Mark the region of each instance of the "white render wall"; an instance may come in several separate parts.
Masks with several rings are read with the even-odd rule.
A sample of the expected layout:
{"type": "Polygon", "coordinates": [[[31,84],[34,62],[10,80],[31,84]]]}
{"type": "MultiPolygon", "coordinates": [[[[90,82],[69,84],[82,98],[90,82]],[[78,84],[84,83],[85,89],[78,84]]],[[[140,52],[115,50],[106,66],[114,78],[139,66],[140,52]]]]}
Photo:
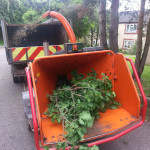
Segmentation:
{"type": "MultiPolygon", "coordinates": [[[[123,48],[123,43],[124,39],[131,39],[136,41],[137,39],[137,34],[125,34],[125,24],[119,24],[118,29],[118,44],[119,48],[123,48]]],[[[149,64],[150,66],[150,47],[149,50],[147,58],[146,63],[147,64],[149,64]]],[[[143,39],[143,47],[145,43],[145,36],[143,39]]]]}
{"type": "Polygon", "coordinates": [[[123,43],[124,39],[129,39],[136,40],[137,38],[137,34],[125,34],[125,24],[119,24],[118,31],[118,44],[119,48],[123,48],[123,43]]]}

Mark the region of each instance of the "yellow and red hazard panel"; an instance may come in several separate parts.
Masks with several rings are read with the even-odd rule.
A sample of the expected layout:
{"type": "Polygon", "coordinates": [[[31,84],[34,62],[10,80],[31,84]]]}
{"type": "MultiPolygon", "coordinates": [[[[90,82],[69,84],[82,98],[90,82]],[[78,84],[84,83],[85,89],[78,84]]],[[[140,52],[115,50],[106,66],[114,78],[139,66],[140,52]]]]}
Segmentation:
{"type": "Polygon", "coordinates": [[[26,53],[26,49],[24,48],[12,48],[12,55],[13,61],[26,61],[27,59],[26,53]]]}
{"type": "Polygon", "coordinates": [[[34,60],[36,58],[44,56],[44,48],[42,47],[29,47],[27,48],[28,60],[34,60]]]}
{"type": "Polygon", "coordinates": [[[56,52],[56,51],[60,51],[60,50],[64,49],[64,45],[57,45],[53,46],[49,46],[49,53],[50,55],[56,52]]]}
{"type": "MultiPolygon", "coordinates": [[[[25,48],[12,48],[12,55],[13,61],[21,61],[34,60],[36,58],[44,56],[44,48],[42,47],[29,47],[25,48]]],[[[57,51],[59,51],[65,48],[64,47],[63,45],[52,45],[54,46],[49,46],[49,53],[50,55],[56,52],[57,51]]]]}

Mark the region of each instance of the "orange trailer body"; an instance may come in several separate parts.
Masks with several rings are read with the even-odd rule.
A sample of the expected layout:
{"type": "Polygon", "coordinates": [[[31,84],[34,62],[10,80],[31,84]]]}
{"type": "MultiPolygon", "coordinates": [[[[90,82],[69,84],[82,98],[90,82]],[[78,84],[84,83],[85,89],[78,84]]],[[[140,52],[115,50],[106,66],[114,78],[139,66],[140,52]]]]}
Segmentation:
{"type": "Polygon", "coordinates": [[[43,113],[47,110],[49,101],[46,97],[47,93],[52,94],[52,91],[56,89],[57,77],[60,75],[67,75],[68,79],[71,79],[71,70],[78,70],[78,72],[86,75],[93,68],[98,74],[98,78],[102,78],[101,73],[105,73],[112,81],[113,85],[113,89],[116,94],[116,100],[122,105],[117,109],[113,110],[109,109],[104,113],[100,113],[100,119],[96,120],[92,128],[88,129],[83,141],[89,140],[106,136],[114,133],[125,128],[126,127],[137,122],[139,120],[140,112],[140,100],[133,80],[124,57],[122,54],[114,54],[112,51],[106,50],[105,51],[91,52],[80,53],[74,54],[68,54],[52,56],[41,57],[34,60],[32,64],[31,62],[30,64],[33,86],[35,94],[35,100],[37,111],[37,117],[40,130],[40,135],[42,146],[56,143],[62,140],[60,135],[63,133],[62,125],[57,123],[52,123],[48,117],[43,113]]]}

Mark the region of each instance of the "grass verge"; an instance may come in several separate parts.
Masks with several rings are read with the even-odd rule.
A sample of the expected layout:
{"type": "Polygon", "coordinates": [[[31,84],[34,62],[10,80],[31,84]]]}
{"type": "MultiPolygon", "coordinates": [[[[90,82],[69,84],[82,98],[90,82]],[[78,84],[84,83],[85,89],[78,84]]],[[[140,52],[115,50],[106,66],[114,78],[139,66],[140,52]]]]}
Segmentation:
{"type": "MultiPolygon", "coordinates": [[[[150,65],[145,65],[144,70],[141,77],[141,82],[146,96],[149,97],[150,97],[150,65]]],[[[133,55],[124,55],[127,57],[133,60],[134,62],[135,60],[135,56],[133,55]]],[[[131,72],[132,74],[132,69],[130,64],[128,61],[128,65],[131,72]]],[[[139,93],[140,93],[138,88],[137,83],[135,83],[139,93]]]]}
{"type": "MultiPolygon", "coordinates": [[[[141,77],[141,83],[143,87],[145,94],[147,97],[150,97],[150,65],[145,65],[144,70],[141,77]]],[[[147,106],[146,116],[146,120],[149,121],[150,121],[150,108],[148,107],[147,106]]],[[[124,55],[127,57],[133,60],[134,62],[135,60],[135,56],[133,55],[124,55]]],[[[132,74],[132,71],[133,73],[131,66],[129,62],[127,62],[130,70],[132,74]]],[[[137,83],[136,81],[135,84],[139,93],[140,93],[137,83]]]]}
{"type": "Polygon", "coordinates": [[[0,40],[0,46],[4,45],[4,44],[3,40],[0,40]]]}

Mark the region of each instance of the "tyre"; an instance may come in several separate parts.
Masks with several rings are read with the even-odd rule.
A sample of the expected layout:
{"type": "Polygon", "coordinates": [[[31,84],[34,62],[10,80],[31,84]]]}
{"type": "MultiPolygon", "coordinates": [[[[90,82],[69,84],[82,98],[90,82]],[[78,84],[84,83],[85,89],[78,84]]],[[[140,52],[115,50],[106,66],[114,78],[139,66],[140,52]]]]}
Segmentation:
{"type": "Polygon", "coordinates": [[[25,80],[24,76],[14,76],[13,74],[13,82],[16,83],[21,83],[25,81],[25,80]]]}
{"type": "Polygon", "coordinates": [[[20,76],[19,78],[18,76],[19,82],[20,83],[24,82],[25,78],[24,80],[24,76],[20,76]]]}
{"type": "Polygon", "coordinates": [[[13,74],[13,81],[14,83],[18,83],[19,81],[18,82],[18,77],[15,77],[13,74]]]}

